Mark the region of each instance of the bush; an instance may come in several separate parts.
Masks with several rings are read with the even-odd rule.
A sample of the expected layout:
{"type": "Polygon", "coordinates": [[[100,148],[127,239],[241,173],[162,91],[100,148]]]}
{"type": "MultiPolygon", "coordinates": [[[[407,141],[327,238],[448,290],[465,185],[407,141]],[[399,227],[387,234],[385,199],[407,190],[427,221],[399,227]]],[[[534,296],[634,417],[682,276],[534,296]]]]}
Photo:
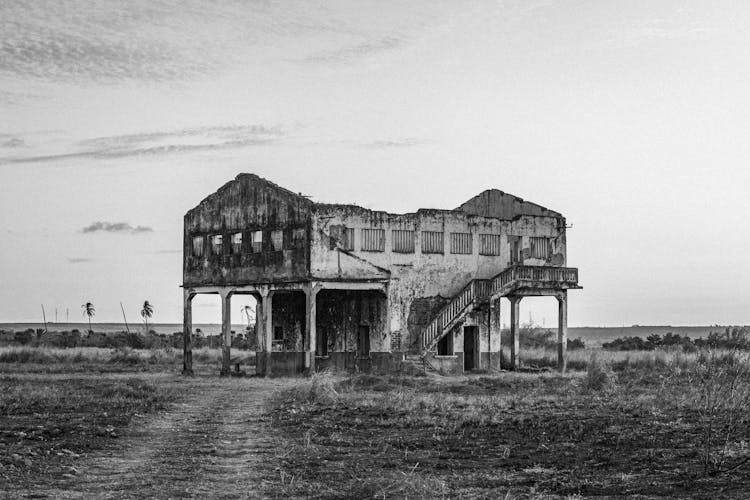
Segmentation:
{"type": "Polygon", "coordinates": [[[724,349],[741,350],[746,351],[750,350],[750,327],[727,327],[724,332],[711,332],[706,339],[697,339],[694,344],[701,348],[724,349]]]}
{"type": "Polygon", "coordinates": [[[748,460],[743,459],[736,463],[730,463],[736,449],[743,449],[746,445],[742,437],[742,430],[748,426],[747,416],[750,409],[750,355],[736,351],[719,352],[713,350],[701,352],[689,373],[691,384],[696,390],[694,397],[703,429],[701,455],[704,475],[709,475],[732,471],[748,460]]]}
{"type": "Polygon", "coordinates": [[[615,351],[651,351],[660,348],[679,348],[688,352],[692,352],[696,350],[696,345],[688,336],[682,336],[669,332],[663,337],[657,334],[650,335],[645,339],[633,336],[614,339],[613,341],[602,344],[603,349],[615,351]]]}
{"type": "Polygon", "coordinates": [[[567,349],[570,350],[579,350],[584,349],[586,348],[585,343],[582,338],[576,338],[572,339],[568,339],[567,342],[567,349]]]}
{"type": "Polygon", "coordinates": [[[582,389],[586,392],[598,392],[612,387],[614,380],[614,375],[611,369],[607,364],[603,363],[594,355],[592,355],[587,365],[586,374],[582,380],[582,389]]]}

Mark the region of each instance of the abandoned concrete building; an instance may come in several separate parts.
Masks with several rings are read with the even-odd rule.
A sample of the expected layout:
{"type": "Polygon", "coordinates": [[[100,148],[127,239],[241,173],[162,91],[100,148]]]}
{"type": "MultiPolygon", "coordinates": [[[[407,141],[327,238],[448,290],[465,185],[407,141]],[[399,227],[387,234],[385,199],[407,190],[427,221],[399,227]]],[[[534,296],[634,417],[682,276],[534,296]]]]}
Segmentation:
{"type": "Polygon", "coordinates": [[[224,346],[223,373],[229,372],[231,336],[230,301],[233,294],[252,294],[257,302],[257,373],[267,375],[306,373],[329,368],[368,371],[396,371],[417,363],[449,374],[481,369],[516,369],[519,365],[519,302],[526,296],[554,296],[558,302],[558,366],[565,370],[567,337],[567,290],[578,288],[578,269],[566,267],[566,220],[561,214],[495,189],[485,191],[452,210],[422,209],[410,214],[393,214],[352,205],[318,203],[252,174],[240,174],[184,215],[184,371],[192,374],[192,299],[197,294],[217,294],[221,297],[224,346]],[[509,358],[501,362],[500,298],[510,300],[509,358]]]}

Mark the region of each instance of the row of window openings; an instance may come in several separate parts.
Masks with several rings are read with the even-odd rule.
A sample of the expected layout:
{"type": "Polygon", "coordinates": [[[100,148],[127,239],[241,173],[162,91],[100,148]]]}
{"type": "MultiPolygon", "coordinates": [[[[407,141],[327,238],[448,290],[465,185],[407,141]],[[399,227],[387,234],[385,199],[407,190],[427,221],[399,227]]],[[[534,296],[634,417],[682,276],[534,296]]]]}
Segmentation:
{"type": "MultiPolygon", "coordinates": [[[[221,234],[208,235],[208,247],[211,255],[222,255],[224,246],[224,236],[221,234]]],[[[229,254],[242,254],[243,232],[238,232],[228,235],[229,241],[229,254]]],[[[254,231],[250,233],[250,242],[249,251],[253,253],[259,253],[263,251],[263,243],[264,231],[254,231]]],[[[284,242],[284,235],[282,230],[274,230],[270,232],[271,248],[275,251],[280,251],[285,249],[284,242]]],[[[304,228],[292,229],[290,245],[285,248],[297,248],[302,245],[306,236],[306,232],[304,228]]],[[[192,240],[192,255],[195,257],[201,257],[205,254],[204,245],[205,240],[203,236],[195,236],[192,240]]]]}
{"type": "MultiPolygon", "coordinates": [[[[385,229],[361,229],[361,251],[380,252],[385,251],[385,229]]],[[[415,245],[414,230],[392,230],[392,251],[398,253],[415,253],[415,245]]],[[[427,254],[444,254],[444,232],[422,231],[421,252],[427,254]]],[[[450,254],[473,254],[473,239],[471,233],[450,233],[450,254]]],[[[500,255],[501,245],[501,236],[493,234],[479,234],[479,255],[485,255],[496,256],[500,255]]],[[[530,249],[531,257],[547,259],[552,253],[552,239],[544,237],[530,237],[530,249]]],[[[346,250],[354,251],[355,245],[354,228],[347,228],[342,232],[341,247],[346,250]]],[[[519,255],[519,242],[515,240],[513,253],[519,255]]]]}

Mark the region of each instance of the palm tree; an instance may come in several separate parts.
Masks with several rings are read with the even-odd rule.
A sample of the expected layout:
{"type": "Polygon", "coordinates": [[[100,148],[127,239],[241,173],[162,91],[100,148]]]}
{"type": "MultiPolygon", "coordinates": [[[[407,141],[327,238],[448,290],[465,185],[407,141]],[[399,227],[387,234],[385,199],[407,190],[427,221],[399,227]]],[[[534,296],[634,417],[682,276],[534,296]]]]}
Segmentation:
{"type": "Polygon", "coordinates": [[[255,310],[250,305],[246,305],[241,307],[241,313],[246,317],[247,323],[247,330],[251,329],[250,328],[250,322],[255,320],[254,316],[255,314],[255,310]]]}
{"type": "Polygon", "coordinates": [[[91,319],[95,314],[95,308],[92,302],[87,302],[82,305],[82,315],[87,316],[89,325],[89,333],[93,332],[92,331],[91,326],[91,319]]]}
{"type": "Polygon", "coordinates": [[[146,333],[148,334],[149,331],[148,326],[148,320],[152,317],[153,313],[153,307],[147,299],[143,304],[141,312],[141,316],[144,318],[146,326],[146,333]]]}

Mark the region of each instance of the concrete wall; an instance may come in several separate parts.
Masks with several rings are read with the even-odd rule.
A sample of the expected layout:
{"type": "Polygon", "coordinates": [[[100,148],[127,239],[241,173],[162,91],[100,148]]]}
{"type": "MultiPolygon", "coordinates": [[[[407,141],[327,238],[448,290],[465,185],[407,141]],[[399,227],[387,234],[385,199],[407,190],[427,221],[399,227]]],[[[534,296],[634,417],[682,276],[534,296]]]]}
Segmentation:
{"type": "Polygon", "coordinates": [[[328,339],[328,352],[330,356],[336,353],[355,353],[357,349],[358,330],[361,325],[368,326],[370,330],[370,352],[390,352],[390,338],[387,326],[387,308],[386,297],[381,293],[374,291],[321,290],[317,295],[317,325],[318,339],[325,332],[328,339]]]}
{"type": "MultiPolygon", "coordinates": [[[[391,214],[349,205],[315,204],[304,197],[251,174],[241,174],[186,214],[184,222],[184,286],[232,286],[245,284],[306,282],[311,280],[332,281],[379,281],[387,283],[387,298],[376,292],[321,291],[318,296],[317,328],[329,331],[329,358],[321,363],[359,368],[366,360],[349,359],[356,350],[356,335],[359,325],[371,326],[370,350],[375,364],[386,366],[401,353],[415,350],[420,331],[450,299],[475,278],[492,278],[512,263],[511,255],[512,241],[519,241],[521,263],[529,265],[566,266],[565,219],[558,213],[497,190],[489,190],[471,199],[455,210],[423,209],[411,214],[391,214]],[[363,248],[362,229],[384,230],[384,251],[368,251],[363,248]],[[414,231],[414,248],[412,254],[394,251],[394,230],[414,231]],[[422,247],[423,231],[443,232],[443,253],[426,253],[422,247]],[[552,241],[552,254],[546,259],[532,258],[530,243],[532,237],[545,237],[552,241]],[[468,254],[451,253],[451,233],[470,233],[472,251],[468,254]],[[499,255],[480,255],[481,234],[499,235],[499,255]],[[211,255],[209,237],[216,234],[224,236],[221,255],[211,255]],[[192,256],[193,237],[204,238],[204,256],[192,256]],[[263,244],[260,252],[252,250],[252,233],[263,231],[263,244]],[[241,252],[230,252],[232,234],[242,232],[241,252]],[[354,248],[346,248],[342,237],[348,228],[354,229],[354,248]],[[273,231],[281,231],[284,249],[275,249],[270,238],[273,231]],[[397,353],[395,358],[384,353],[397,353]]],[[[304,297],[300,293],[296,296],[278,295],[274,300],[274,324],[284,327],[284,365],[297,365],[297,354],[304,350],[304,297]]],[[[480,353],[497,352],[500,346],[487,336],[486,311],[468,315],[463,323],[478,325],[480,334],[480,353]]],[[[457,359],[436,360],[448,370],[462,368],[463,336],[459,327],[454,342],[457,359]]]]}
{"type": "Polygon", "coordinates": [[[523,215],[511,220],[471,215],[461,211],[421,210],[416,213],[401,215],[372,211],[360,207],[341,205],[316,205],[313,212],[310,271],[313,279],[342,280],[381,279],[389,281],[390,332],[394,342],[393,350],[414,350],[419,333],[446,301],[441,299],[452,297],[473,279],[494,277],[509,265],[511,260],[509,241],[514,237],[519,239],[524,263],[530,265],[565,265],[565,243],[564,228],[557,217],[523,215]],[[530,240],[532,236],[553,238],[553,255],[547,260],[531,258],[530,240]],[[383,252],[363,250],[362,229],[384,229],[385,247],[383,252]],[[398,253],[393,250],[393,230],[414,230],[414,253],[398,253]],[[444,246],[442,254],[423,253],[421,231],[443,232],[444,246]],[[451,254],[450,233],[470,233],[472,240],[472,254],[451,254]],[[480,234],[500,234],[500,255],[480,255],[480,234]],[[344,250],[336,236],[342,234],[342,228],[353,228],[355,237],[353,250],[344,250]]]}
{"type": "Polygon", "coordinates": [[[186,214],[184,220],[184,273],[183,283],[188,286],[213,285],[236,285],[276,281],[295,281],[305,279],[309,276],[309,234],[312,203],[307,199],[251,174],[241,174],[204,200],[195,208],[186,214]],[[209,236],[221,233],[223,237],[222,255],[211,255],[209,236]],[[239,254],[230,254],[230,235],[242,232],[242,248],[239,254]],[[252,235],[253,231],[263,231],[263,246],[261,252],[252,252],[252,235]],[[204,253],[202,257],[194,257],[192,249],[193,237],[204,238],[204,253]],[[281,231],[283,236],[283,250],[274,250],[271,240],[271,231],[281,231]],[[305,238],[295,245],[293,241],[293,230],[305,231],[305,238]]]}

